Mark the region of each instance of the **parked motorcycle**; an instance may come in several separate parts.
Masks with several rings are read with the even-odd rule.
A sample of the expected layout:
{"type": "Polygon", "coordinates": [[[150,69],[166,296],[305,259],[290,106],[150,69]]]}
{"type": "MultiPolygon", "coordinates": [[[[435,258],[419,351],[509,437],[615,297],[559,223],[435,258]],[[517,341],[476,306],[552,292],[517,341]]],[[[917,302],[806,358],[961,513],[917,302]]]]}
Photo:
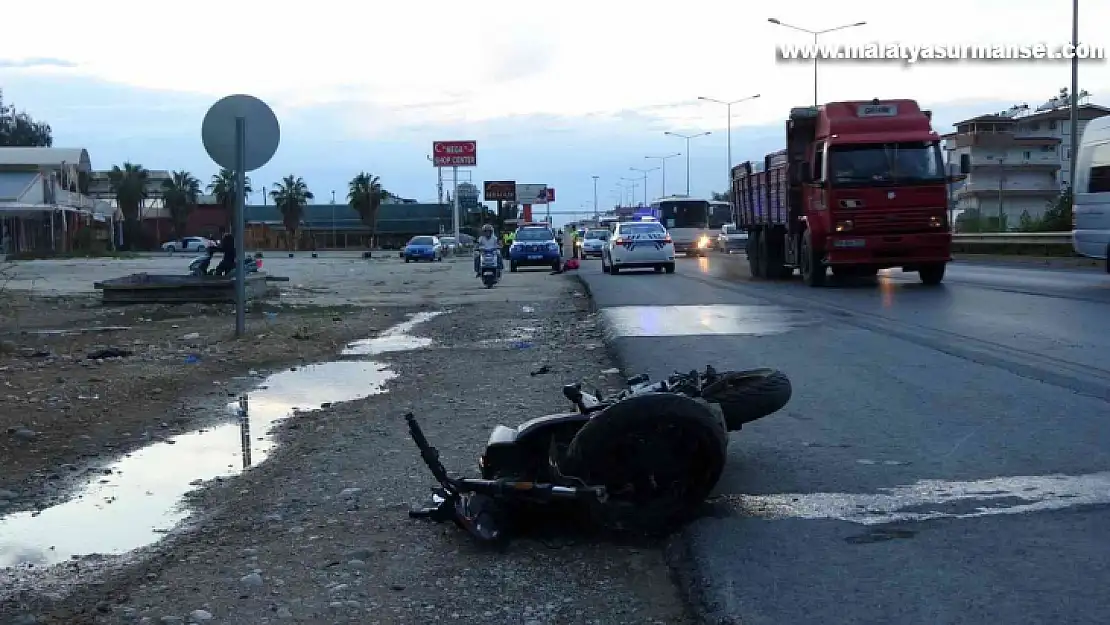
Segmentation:
{"type": "Polygon", "coordinates": [[[702,372],[678,373],[653,384],[645,374],[627,380],[627,389],[608,399],[582,391],[581,383],[563,387],[564,396],[576,406],[576,412],[540,416],[514,428],[496,425],[479,460],[481,478],[451,478],[411,412],[405,416],[410,434],[439,486],[433,490],[432,505],[411,511],[410,517],[453,522],[483,543],[501,544],[513,533],[515,520],[526,519],[538,507],[555,506],[605,529],[655,534],[668,532],[693,517],[723,472],[729,433],[785,407],[793,392],[788,377],[772,368],[719,373],[709,366],[702,372]]]}
{"type": "MultiPolygon", "coordinates": [[[[212,259],[218,248],[210,245],[203,254],[192,259],[188,267],[189,276],[200,277],[215,275],[210,269],[212,259]]],[[[258,272],[261,268],[261,260],[249,256],[244,259],[244,265],[245,273],[249,274],[258,272]]],[[[233,276],[235,272],[231,272],[228,276],[233,276]]]]}
{"type": "Polygon", "coordinates": [[[479,266],[481,279],[486,288],[492,288],[493,285],[500,281],[501,277],[500,258],[498,252],[494,250],[482,250],[479,266]]]}

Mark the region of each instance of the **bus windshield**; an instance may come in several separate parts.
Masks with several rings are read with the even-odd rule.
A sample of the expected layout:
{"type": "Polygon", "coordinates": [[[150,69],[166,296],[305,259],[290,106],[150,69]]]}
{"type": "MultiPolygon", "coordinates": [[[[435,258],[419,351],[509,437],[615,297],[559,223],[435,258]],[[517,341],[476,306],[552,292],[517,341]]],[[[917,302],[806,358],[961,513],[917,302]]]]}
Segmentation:
{"type": "Polygon", "coordinates": [[[731,222],[731,208],[729,203],[725,202],[710,202],[709,229],[719,229],[725,224],[731,222]]]}
{"type": "Polygon", "coordinates": [[[940,151],[937,142],[903,142],[899,143],[844,145],[832,145],[829,150],[828,179],[835,186],[861,186],[859,185],[945,181],[940,151]]]}
{"type": "Polygon", "coordinates": [[[707,228],[709,221],[709,202],[705,200],[690,200],[669,200],[661,201],[655,206],[660,213],[659,219],[668,229],[679,228],[707,228]]]}

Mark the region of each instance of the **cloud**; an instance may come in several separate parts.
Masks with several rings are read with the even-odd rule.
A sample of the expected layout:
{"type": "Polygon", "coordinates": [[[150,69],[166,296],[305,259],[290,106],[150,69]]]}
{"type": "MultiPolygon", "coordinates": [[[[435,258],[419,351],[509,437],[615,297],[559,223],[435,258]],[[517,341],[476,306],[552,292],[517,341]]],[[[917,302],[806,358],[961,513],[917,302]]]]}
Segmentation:
{"type": "Polygon", "coordinates": [[[64,68],[66,69],[79,67],[76,63],[62,59],[52,58],[27,58],[25,59],[0,59],[0,69],[26,69],[49,68],[64,68]]]}

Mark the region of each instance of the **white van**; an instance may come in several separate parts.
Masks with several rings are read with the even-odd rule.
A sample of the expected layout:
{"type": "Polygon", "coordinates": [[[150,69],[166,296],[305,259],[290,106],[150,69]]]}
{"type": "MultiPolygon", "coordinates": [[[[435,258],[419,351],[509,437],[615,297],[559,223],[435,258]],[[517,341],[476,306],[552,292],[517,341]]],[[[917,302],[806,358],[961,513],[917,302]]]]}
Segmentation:
{"type": "Polygon", "coordinates": [[[1108,271],[1110,271],[1110,177],[1110,115],[1089,121],[1083,134],[1078,155],[1073,210],[1073,247],[1076,253],[1088,257],[1108,260],[1108,271]]]}

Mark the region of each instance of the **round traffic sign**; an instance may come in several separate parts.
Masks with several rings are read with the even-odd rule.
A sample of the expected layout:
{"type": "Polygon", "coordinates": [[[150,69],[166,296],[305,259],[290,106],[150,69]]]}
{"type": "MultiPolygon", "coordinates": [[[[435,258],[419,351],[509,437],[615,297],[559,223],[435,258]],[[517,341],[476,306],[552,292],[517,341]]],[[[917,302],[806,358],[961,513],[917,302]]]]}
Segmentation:
{"type": "Polygon", "coordinates": [[[201,130],[204,147],[214,162],[227,169],[236,169],[235,150],[236,119],[242,117],[245,123],[245,172],[253,171],[265,165],[275,154],[280,141],[280,126],[275,114],[267,104],[254,96],[238,94],[224,97],[211,106],[204,117],[201,130]]]}

